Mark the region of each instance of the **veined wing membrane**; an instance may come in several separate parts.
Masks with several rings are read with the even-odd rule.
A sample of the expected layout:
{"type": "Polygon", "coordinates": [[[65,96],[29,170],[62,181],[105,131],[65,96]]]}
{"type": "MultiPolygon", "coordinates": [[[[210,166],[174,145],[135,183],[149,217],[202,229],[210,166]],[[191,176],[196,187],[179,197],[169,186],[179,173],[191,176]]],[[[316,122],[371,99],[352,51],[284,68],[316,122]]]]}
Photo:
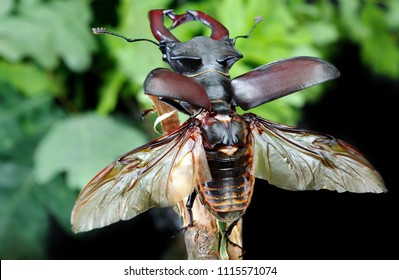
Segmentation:
{"type": "Polygon", "coordinates": [[[254,115],[250,115],[250,125],[254,146],[255,177],[261,178],[278,187],[290,190],[315,190],[324,189],[342,192],[346,191],[359,193],[366,192],[380,193],[386,191],[382,178],[365,157],[356,149],[345,142],[328,135],[321,134],[279,124],[260,118],[254,115]]]}
{"type": "Polygon", "coordinates": [[[174,205],[193,192],[196,184],[210,179],[210,175],[199,129],[193,122],[188,121],[174,132],[125,154],[105,168],[84,187],[79,196],[73,209],[71,220],[73,231],[80,232],[102,227],[121,220],[127,220],[153,207],[164,207],[174,205]]]}

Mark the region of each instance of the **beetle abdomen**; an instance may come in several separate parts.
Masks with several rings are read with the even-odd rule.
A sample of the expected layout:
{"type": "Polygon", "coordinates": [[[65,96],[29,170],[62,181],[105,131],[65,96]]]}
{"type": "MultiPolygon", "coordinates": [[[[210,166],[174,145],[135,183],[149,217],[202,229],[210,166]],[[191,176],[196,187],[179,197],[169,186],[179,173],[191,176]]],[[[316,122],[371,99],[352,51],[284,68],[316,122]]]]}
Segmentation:
{"type": "Polygon", "coordinates": [[[220,147],[216,151],[210,150],[206,151],[208,161],[208,165],[213,179],[198,187],[198,193],[201,200],[205,207],[216,217],[220,220],[227,222],[231,222],[237,220],[244,214],[246,209],[250,203],[253,191],[254,178],[251,174],[252,162],[252,155],[251,150],[246,147],[238,148],[234,147],[220,147]],[[236,152],[232,154],[226,154],[226,149],[232,149],[236,152]]]}

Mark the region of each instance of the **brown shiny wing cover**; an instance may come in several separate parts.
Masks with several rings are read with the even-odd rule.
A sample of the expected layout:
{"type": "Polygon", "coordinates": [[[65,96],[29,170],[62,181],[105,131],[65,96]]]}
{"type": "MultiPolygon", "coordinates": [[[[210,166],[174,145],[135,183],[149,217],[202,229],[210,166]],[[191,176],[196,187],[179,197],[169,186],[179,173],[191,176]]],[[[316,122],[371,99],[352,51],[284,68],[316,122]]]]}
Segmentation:
{"type": "Polygon", "coordinates": [[[333,65],[321,59],[313,57],[307,57],[303,56],[280,60],[259,67],[232,80],[234,99],[239,107],[245,110],[249,109],[308,87],[339,77],[340,73],[333,65]]]}

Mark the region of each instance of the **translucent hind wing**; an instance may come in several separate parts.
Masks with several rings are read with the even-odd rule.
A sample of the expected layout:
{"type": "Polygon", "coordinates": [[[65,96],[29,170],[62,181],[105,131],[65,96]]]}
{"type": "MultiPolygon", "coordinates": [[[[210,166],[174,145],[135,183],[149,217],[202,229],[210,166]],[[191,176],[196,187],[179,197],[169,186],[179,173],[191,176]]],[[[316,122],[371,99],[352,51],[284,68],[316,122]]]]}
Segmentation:
{"type": "Polygon", "coordinates": [[[380,193],[387,191],[380,175],[360,152],[347,143],[331,136],[300,129],[271,122],[251,114],[251,134],[253,138],[254,152],[255,176],[267,180],[272,184],[283,189],[294,190],[317,190],[324,189],[342,192],[346,191],[359,193],[368,192],[380,193]]]}
{"type": "Polygon", "coordinates": [[[87,231],[96,228],[100,228],[118,221],[130,219],[152,207],[164,207],[174,205],[193,192],[196,184],[200,181],[208,180],[210,176],[209,169],[206,163],[206,157],[198,127],[186,123],[173,133],[167,135],[157,140],[136,149],[124,155],[106,167],[83,188],[73,208],[71,219],[72,227],[74,232],[87,231]]]}

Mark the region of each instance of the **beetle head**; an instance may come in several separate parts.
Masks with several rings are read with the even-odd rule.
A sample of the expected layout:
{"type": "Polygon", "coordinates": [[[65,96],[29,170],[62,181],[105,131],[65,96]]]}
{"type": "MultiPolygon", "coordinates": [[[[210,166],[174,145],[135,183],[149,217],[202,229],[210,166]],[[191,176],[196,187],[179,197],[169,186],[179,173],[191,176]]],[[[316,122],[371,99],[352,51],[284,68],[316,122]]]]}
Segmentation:
{"type": "Polygon", "coordinates": [[[159,46],[163,56],[163,60],[175,71],[188,76],[195,76],[205,72],[213,71],[228,75],[229,70],[235,62],[243,57],[241,53],[234,47],[235,39],[229,39],[229,32],[223,25],[208,15],[198,11],[187,11],[186,13],[179,15],[174,14],[173,10],[152,10],[149,14],[151,29],[154,36],[160,43],[159,46]],[[210,37],[198,36],[186,42],[181,42],[169,31],[180,25],[190,21],[198,21],[209,27],[211,31],[210,37]],[[163,19],[167,16],[173,21],[172,25],[169,29],[165,27],[163,19]]]}
{"type": "Polygon", "coordinates": [[[199,36],[201,37],[196,37],[186,42],[165,42],[163,52],[163,60],[168,63],[173,70],[187,76],[194,76],[204,72],[213,71],[219,72],[223,74],[228,75],[229,70],[234,63],[242,57],[242,54],[236,50],[231,40],[214,40],[208,37],[199,36]]]}

